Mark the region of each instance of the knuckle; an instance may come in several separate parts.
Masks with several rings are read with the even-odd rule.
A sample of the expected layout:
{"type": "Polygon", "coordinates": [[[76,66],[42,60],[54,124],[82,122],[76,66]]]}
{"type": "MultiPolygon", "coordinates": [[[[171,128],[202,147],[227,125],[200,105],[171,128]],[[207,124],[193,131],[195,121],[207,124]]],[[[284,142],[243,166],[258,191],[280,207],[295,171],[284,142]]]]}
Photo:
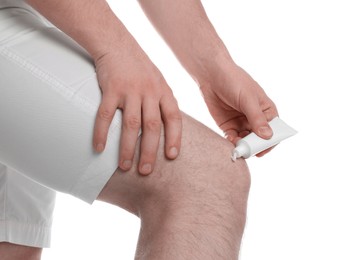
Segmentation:
{"type": "Polygon", "coordinates": [[[167,119],[169,121],[174,121],[180,123],[182,120],[182,116],[180,112],[181,111],[173,111],[169,113],[168,112],[167,119]]]}
{"type": "Polygon", "coordinates": [[[140,128],[141,124],[140,120],[135,116],[130,116],[132,117],[127,117],[125,121],[125,125],[128,129],[132,129],[135,130],[140,128]]]}
{"type": "Polygon", "coordinates": [[[141,152],[141,156],[143,159],[143,161],[153,163],[155,160],[156,155],[156,151],[152,151],[151,149],[145,150],[147,149],[143,149],[141,152]]]}
{"type": "Polygon", "coordinates": [[[106,121],[111,121],[114,115],[114,113],[105,108],[101,108],[100,110],[99,108],[98,115],[99,119],[106,121]]]}
{"type": "Polygon", "coordinates": [[[271,100],[270,99],[269,109],[271,106],[271,108],[274,112],[276,115],[278,112],[278,110],[276,104],[271,100]]]}
{"type": "Polygon", "coordinates": [[[144,125],[145,129],[151,131],[159,131],[161,127],[161,121],[157,119],[149,119],[151,120],[147,120],[144,125]]]}

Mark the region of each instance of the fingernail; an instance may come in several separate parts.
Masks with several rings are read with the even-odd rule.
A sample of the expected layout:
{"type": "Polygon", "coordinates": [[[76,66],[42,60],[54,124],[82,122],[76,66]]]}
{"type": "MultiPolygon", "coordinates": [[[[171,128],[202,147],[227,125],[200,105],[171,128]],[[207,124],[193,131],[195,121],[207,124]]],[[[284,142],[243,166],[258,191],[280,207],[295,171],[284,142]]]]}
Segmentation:
{"type": "Polygon", "coordinates": [[[261,136],[267,137],[271,137],[273,133],[272,134],[272,130],[269,127],[265,126],[261,126],[263,127],[259,127],[258,132],[259,132],[261,136]]]}
{"type": "Polygon", "coordinates": [[[143,165],[141,169],[141,173],[146,174],[150,173],[152,169],[152,168],[151,164],[147,163],[143,165]]]}
{"type": "Polygon", "coordinates": [[[226,137],[228,141],[233,142],[234,140],[233,136],[229,135],[226,136],[226,137]]]}
{"type": "Polygon", "coordinates": [[[178,153],[178,151],[176,147],[172,147],[169,151],[169,155],[172,159],[173,158],[177,157],[178,153]]]}
{"type": "Polygon", "coordinates": [[[96,151],[98,152],[102,152],[104,149],[104,145],[100,143],[96,145],[96,151]]]}
{"type": "Polygon", "coordinates": [[[126,169],[130,169],[132,165],[132,161],[130,160],[124,160],[123,163],[123,167],[126,169]]]}

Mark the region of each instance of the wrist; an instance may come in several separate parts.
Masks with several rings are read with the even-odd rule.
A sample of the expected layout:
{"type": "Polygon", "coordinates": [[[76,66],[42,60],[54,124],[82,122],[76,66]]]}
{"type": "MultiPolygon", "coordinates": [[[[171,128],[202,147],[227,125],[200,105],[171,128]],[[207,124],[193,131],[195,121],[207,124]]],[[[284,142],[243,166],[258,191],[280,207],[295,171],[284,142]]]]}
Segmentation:
{"type": "Polygon", "coordinates": [[[176,1],[170,0],[141,0],[139,1],[144,11],[170,47],[183,66],[198,83],[209,81],[209,76],[216,70],[225,63],[233,63],[225,46],[208,18],[200,0],[180,0],[176,1]]]}
{"type": "Polygon", "coordinates": [[[138,44],[134,38],[129,32],[122,22],[116,17],[112,16],[109,20],[106,21],[106,27],[100,26],[96,26],[94,32],[90,31],[85,31],[80,34],[84,37],[79,37],[81,41],[81,45],[87,50],[93,59],[95,63],[103,57],[107,55],[111,55],[118,56],[123,53],[127,53],[132,49],[137,49],[138,44]],[[101,30],[102,27],[105,29],[101,30]]]}
{"type": "Polygon", "coordinates": [[[211,85],[215,85],[220,82],[222,77],[231,71],[237,66],[231,57],[225,46],[222,43],[222,46],[217,46],[217,48],[212,48],[205,52],[199,53],[198,55],[188,58],[188,64],[184,65],[186,69],[199,86],[211,85]]]}
{"type": "Polygon", "coordinates": [[[91,42],[90,50],[88,51],[92,58],[95,63],[96,63],[104,57],[107,56],[112,56],[118,58],[124,55],[132,55],[131,52],[136,56],[139,51],[139,46],[135,39],[127,31],[114,29],[110,31],[109,35],[106,35],[103,41],[99,41],[95,43],[91,42]],[[114,32],[116,30],[116,35],[114,32]]]}

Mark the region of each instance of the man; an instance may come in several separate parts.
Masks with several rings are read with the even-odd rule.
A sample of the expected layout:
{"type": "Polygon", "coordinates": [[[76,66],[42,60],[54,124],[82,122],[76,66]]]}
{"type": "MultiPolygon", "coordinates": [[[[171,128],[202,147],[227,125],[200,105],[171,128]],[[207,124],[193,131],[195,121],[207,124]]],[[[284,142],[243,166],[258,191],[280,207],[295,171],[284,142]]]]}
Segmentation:
{"type": "MultiPolygon", "coordinates": [[[[8,8],[17,1],[3,1],[0,17],[3,23],[15,24],[10,34],[5,26],[0,27],[0,34],[5,40],[0,46],[0,65],[4,82],[0,89],[0,121],[4,122],[0,131],[0,160],[3,164],[3,181],[0,185],[17,188],[33,198],[30,212],[13,209],[14,215],[36,215],[34,222],[44,222],[46,226],[50,225],[53,196],[45,186],[71,194],[90,203],[97,199],[119,206],[140,217],[142,227],[136,255],[136,259],[237,259],[244,226],[250,179],[248,170],[243,160],[231,163],[230,153],[236,141],[252,131],[264,138],[270,138],[272,132],[267,122],[278,115],[275,106],[260,87],[245,71],[235,64],[207,17],[199,0],[140,0],[142,8],[188,72],[198,83],[210,112],[216,122],[226,135],[227,141],[194,120],[180,112],[172,92],[161,74],[104,0],[49,1],[29,0],[29,4],[63,32],[56,29],[27,5],[18,3],[21,10],[8,8]],[[27,188],[31,185],[39,185],[45,199],[27,188]],[[95,152],[88,146],[92,135],[95,152]],[[25,127],[19,128],[17,122],[25,127]]],[[[38,228],[30,230],[4,214],[2,241],[10,243],[0,243],[0,255],[6,259],[40,259],[41,247],[45,247],[49,231],[38,228]],[[32,241],[40,229],[43,233],[39,241],[32,241]],[[28,239],[22,238],[29,232],[28,239]]],[[[22,203],[25,196],[16,195],[11,203],[22,203]]]]}

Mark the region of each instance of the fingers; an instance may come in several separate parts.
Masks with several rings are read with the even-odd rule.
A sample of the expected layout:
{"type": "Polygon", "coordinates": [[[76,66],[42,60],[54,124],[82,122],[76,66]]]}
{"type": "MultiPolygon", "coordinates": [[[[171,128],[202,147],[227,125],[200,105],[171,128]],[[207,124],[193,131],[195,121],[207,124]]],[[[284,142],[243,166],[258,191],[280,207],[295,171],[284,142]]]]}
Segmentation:
{"type": "Polygon", "coordinates": [[[98,152],[102,152],[105,148],[108,133],[111,122],[116,112],[117,106],[118,108],[119,103],[118,99],[113,95],[110,95],[108,92],[103,94],[102,101],[98,109],[95,122],[93,139],[93,143],[94,149],[98,152]]]}
{"type": "Polygon", "coordinates": [[[123,114],[122,131],[120,141],[120,151],[119,166],[122,170],[127,171],[132,167],[132,164],[139,132],[141,127],[141,100],[133,98],[133,99],[126,100],[124,109],[123,114]]]}
{"type": "MultiPolygon", "coordinates": [[[[141,150],[139,164],[138,168],[140,173],[144,175],[150,174],[153,171],[158,150],[161,131],[162,119],[165,125],[165,154],[167,158],[174,159],[178,156],[181,144],[182,128],[182,122],[181,115],[174,97],[172,95],[164,97],[159,101],[158,99],[146,98],[143,102],[141,99],[134,97],[123,101],[123,117],[120,148],[119,168],[127,172],[131,168],[139,133],[142,127],[141,150]]],[[[117,108],[122,106],[115,95],[104,94],[96,116],[93,141],[94,147],[97,152],[102,152],[105,147],[110,125],[115,114],[117,108]]]]}
{"type": "Polygon", "coordinates": [[[160,102],[160,106],[163,120],[165,128],[165,154],[168,159],[174,159],[178,156],[180,149],[181,145],[182,129],[182,117],[176,101],[172,95],[168,97],[163,97],[160,102]]]}
{"type": "Polygon", "coordinates": [[[141,152],[140,159],[138,168],[140,173],[144,175],[150,174],[153,170],[155,163],[156,158],[159,145],[160,136],[161,130],[161,117],[160,113],[159,102],[152,99],[146,99],[143,103],[142,111],[143,115],[142,124],[142,129],[141,152]]]}
{"type": "Polygon", "coordinates": [[[143,122],[142,124],[143,132],[141,144],[141,155],[139,165],[139,173],[146,175],[153,171],[158,150],[161,131],[162,120],[164,124],[165,134],[165,154],[167,158],[174,159],[178,156],[181,144],[182,128],[182,117],[175,98],[171,95],[166,95],[161,98],[160,103],[149,99],[145,100],[143,104],[143,122]]]}
{"type": "Polygon", "coordinates": [[[273,134],[272,130],[269,125],[266,116],[263,111],[259,103],[259,101],[256,95],[252,95],[249,93],[247,93],[244,102],[242,103],[243,105],[242,109],[247,118],[248,121],[251,127],[253,132],[257,134],[260,137],[266,139],[270,139],[273,134]]]}
{"type": "MultiPolygon", "coordinates": [[[[240,121],[241,117],[237,117],[236,120],[230,120],[227,125],[224,132],[226,137],[231,143],[235,144],[242,138],[246,136],[251,132],[255,133],[259,136],[265,139],[270,139],[273,133],[268,123],[272,119],[278,115],[278,113],[275,105],[266,95],[262,89],[257,85],[253,94],[250,88],[245,90],[247,91],[242,92],[241,107],[241,111],[243,112],[246,123],[241,120],[240,121]]],[[[271,150],[266,150],[259,154],[258,157],[264,155],[271,150]]]]}
{"type": "Polygon", "coordinates": [[[165,126],[165,155],[170,159],[174,159],[178,156],[181,144],[182,124],[181,114],[178,108],[176,100],[172,95],[168,97],[163,97],[160,101],[160,103],[156,100],[146,98],[143,103],[139,100],[129,100],[125,103],[125,107],[123,115],[123,122],[120,147],[120,152],[119,167],[123,170],[127,171],[131,168],[139,131],[142,126],[143,131],[141,143],[141,154],[138,168],[140,173],[144,175],[148,175],[153,171],[158,151],[161,131],[162,119],[165,126]],[[141,106],[143,106],[143,111],[141,111],[141,106]],[[143,115],[143,120],[141,117],[141,112],[143,115]]]}
{"type": "Polygon", "coordinates": [[[225,123],[221,124],[221,129],[223,129],[226,139],[230,141],[231,143],[236,144],[238,140],[239,140],[245,136],[249,133],[250,133],[249,129],[251,129],[251,127],[247,119],[244,115],[240,115],[242,116],[237,116],[232,118],[225,123]]]}
{"type": "Polygon", "coordinates": [[[108,54],[96,61],[96,69],[99,85],[103,93],[103,97],[97,113],[94,128],[93,145],[96,151],[102,152],[106,145],[109,129],[117,108],[123,109],[122,124],[122,130],[120,139],[119,168],[126,171],[131,169],[140,129],[142,131],[138,169],[141,174],[150,174],[153,170],[158,150],[162,123],[162,116],[165,121],[166,131],[166,156],[171,159],[176,158],[179,152],[180,146],[181,133],[180,116],[177,104],[172,95],[172,92],[159,71],[151,62],[145,53],[137,46],[133,45],[128,51],[133,51],[129,53],[120,52],[108,54]],[[170,97],[162,102],[164,96],[170,97]]]}
{"type": "Polygon", "coordinates": [[[225,138],[229,141],[234,144],[236,144],[236,142],[240,139],[239,135],[237,131],[232,129],[230,129],[224,132],[225,136],[225,138]]]}

